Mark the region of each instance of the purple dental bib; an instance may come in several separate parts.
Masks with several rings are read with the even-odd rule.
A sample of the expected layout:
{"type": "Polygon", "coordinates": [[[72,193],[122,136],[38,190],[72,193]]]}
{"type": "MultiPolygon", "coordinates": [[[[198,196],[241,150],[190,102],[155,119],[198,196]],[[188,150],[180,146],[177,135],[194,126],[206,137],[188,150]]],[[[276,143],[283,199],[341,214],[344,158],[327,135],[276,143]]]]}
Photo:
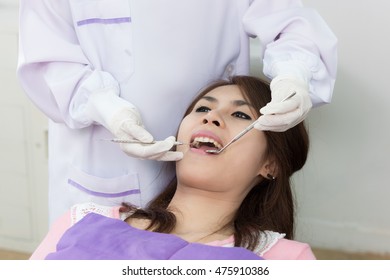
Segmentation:
{"type": "Polygon", "coordinates": [[[212,246],[196,243],[190,243],[174,235],[161,233],[157,233],[144,230],[137,229],[120,220],[106,217],[95,213],[90,213],[64,233],[57,245],[57,251],[48,255],[45,259],[56,260],[259,260],[263,259],[247,249],[239,247],[224,247],[212,246]]]}

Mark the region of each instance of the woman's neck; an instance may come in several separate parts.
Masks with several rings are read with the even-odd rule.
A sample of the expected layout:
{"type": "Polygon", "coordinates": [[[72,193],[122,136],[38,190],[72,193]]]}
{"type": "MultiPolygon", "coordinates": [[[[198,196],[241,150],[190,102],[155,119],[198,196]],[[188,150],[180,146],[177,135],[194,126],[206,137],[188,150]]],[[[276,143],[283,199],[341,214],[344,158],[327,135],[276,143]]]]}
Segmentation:
{"type": "Polygon", "coordinates": [[[234,233],[233,227],[231,222],[237,209],[240,205],[240,201],[227,199],[219,193],[190,188],[178,188],[168,208],[175,214],[177,221],[174,231],[171,233],[177,235],[190,242],[196,242],[205,243],[226,238],[234,233]]]}

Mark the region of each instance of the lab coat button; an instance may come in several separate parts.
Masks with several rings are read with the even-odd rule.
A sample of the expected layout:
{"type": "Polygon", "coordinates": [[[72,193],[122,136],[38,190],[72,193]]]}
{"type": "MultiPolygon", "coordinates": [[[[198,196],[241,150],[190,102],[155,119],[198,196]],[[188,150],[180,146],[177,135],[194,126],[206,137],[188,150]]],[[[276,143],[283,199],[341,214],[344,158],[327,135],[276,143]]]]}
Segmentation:
{"type": "Polygon", "coordinates": [[[234,69],[234,65],[230,64],[226,67],[226,73],[229,77],[232,73],[233,74],[234,69]]]}

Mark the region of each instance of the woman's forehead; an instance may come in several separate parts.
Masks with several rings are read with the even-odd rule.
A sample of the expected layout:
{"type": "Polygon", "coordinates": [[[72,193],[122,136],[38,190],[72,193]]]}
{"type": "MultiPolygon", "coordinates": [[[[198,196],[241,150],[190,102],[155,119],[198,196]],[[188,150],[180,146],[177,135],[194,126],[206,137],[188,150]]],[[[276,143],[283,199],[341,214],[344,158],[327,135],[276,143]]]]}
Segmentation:
{"type": "Polygon", "coordinates": [[[238,86],[234,85],[223,85],[225,86],[221,86],[214,89],[205,94],[204,96],[211,96],[217,99],[244,99],[243,95],[238,86]]]}

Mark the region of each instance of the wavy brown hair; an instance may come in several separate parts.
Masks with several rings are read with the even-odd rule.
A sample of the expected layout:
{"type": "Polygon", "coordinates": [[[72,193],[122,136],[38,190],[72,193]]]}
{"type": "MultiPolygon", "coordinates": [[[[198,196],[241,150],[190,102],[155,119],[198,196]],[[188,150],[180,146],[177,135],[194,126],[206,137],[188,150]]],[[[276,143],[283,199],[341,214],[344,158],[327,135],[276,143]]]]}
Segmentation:
{"type": "MultiPolygon", "coordinates": [[[[287,239],[292,239],[294,234],[294,200],[291,188],[291,175],[303,167],[307,158],[309,146],[309,137],[303,121],[297,125],[284,132],[277,132],[265,131],[267,146],[267,156],[275,162],[277,170],[277,179],[265,178],[248,193],[237,211],[233,220],[226,226],[233,225],[235,245],[252,250],[257,246],[261,232],[268,230],[285,233],[287,239]]],[[[121,211],[134,211],[131,218],[145,218],[151,221],[148,230],[159,232],[169,233],[174,229],[176,222],[175,215],[169,211],[168,206],[176,190],[177,182],[175,177],[170,184],[144,209],[137,209],[130,205],[124,205],[121,211]]],[[[247,76],[235,76],[227,80],[222,80],[215,82],[204,89],[190,105],[186,111],[185,116],[191,112],[196,104],[205,94],[218,87],[228,85],[234,85],[238,86],[246,100],[258,110],[271,101],[271,93],[269,83],[258,78],[247,76]]]]}

